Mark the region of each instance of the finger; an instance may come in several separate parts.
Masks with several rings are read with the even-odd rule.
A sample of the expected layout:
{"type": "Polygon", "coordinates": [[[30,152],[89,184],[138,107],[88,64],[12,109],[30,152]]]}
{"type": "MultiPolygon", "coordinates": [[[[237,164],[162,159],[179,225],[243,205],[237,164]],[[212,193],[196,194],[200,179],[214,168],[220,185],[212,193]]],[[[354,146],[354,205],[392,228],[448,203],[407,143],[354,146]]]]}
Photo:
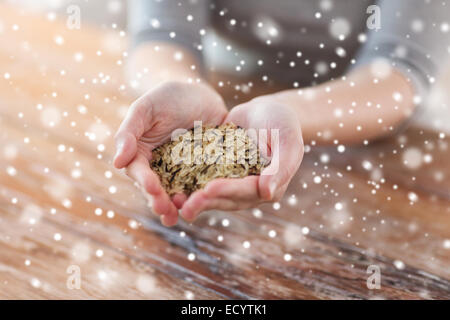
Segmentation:
{"type": "Polygon", "coordinates": [[[162,193],[156,196],[154,196],[152,209],[155,214],[163,216],[164,215],[171,217],[177,217],[178,215],[178,210],[172,202],[170,198],[165,191],[162,193]]]}
{"type": "Polygon", "coordinates": [[[145,192],[148,192],[152,197],[152,209],[155,214],[167,217],[162,220],[165,225],[170,226],[176,223],[178,215],[178,210],[172,202],[170,198],[162,187],[158,177],[150,168],[147,159],[142,154],[138,154],[134,160],[130,164],[127,168],[127,174],[141,185],[145,192]]]}
{"type": "Polygon", "coordinates": [[[171,227],[177,224],[178,219],[178,215],[161,215],[160,218],[161,223],[165,226],[167,227],[171,227]]]}
{"type": "Polygon", "coordinates": [[[238,207],[238,203],[233,201],[229,199],[220,199],[216,198],[212,199],[207,198],[203,190],[201,190],[193,193],[183,206],[181,210],[181,216],[186,220],[191,222],[195,220],[201,212],[208,210],[216,209],[221,210],[236,210],[238,207]]]}
{"type": "Polygon", "coordinates": [[[166,192],[164,192],[154,197],[152,210],[156,214],[160,216],[160,220],[163,225],[169,227],[173,226],[177,223],[178,219],[178,210],[172,202],[170,198],[166,192]]]}
{"type": "Polygon", "coordinates": [[[185,194],[181,193],[177,194],[176,194],[172,197],[172,201],[178,210],[179,209],[180,209],[186,201],[187,200],[187,196],[185,194]]]}
{"type": "Polygon", "coordinates": [[[199,211],[206,205],[207,198],[203,190],[199,190],[190,195],[190,196],[187,200],[182,206],[180,214],[185,220],[190,222],[194,220],[199,211]]]}
{"type": "Polygon", "coordinates": [[[288,184],[300,166],[303,156],[304,151],[302,138],[300,130],[286,130],[281,132],[279,138],[274,138],[278,134],[271,136],[271,163],[261,173],[259,181],[259,193],[262,199],[267,200],[272,200],[277,193],[278,189],[287,184],[288,184]]]}
{"type": "Polygon", "coordinates": [[[114,157],[113,164],[117,169],[121,169],[127,166],[132,160],[135,156],[137,152],[137,139],[132,134],[125,132],[116,135],[116,153],[114,157]]]}
{"type": "Polygon", "coordinates": [[[215,198],[225,198],[230,199],[236,201],[248,201],[259,202],[258,185],[259,176],[249,176],[244,178],[238,179],[217,179],[212,181],[207,184],[204,190],[208,198],[212,199],[215,198]]]}
{"type": "Polygon", "coordinates": [[[247,118],[245,112],[245,104],[241,104],[232,108],[231,112],[229,112],[225,119],[224,118],[223,123],[233,123],[236,125],[243,127],[247,127],[247,118]]]}
{"type": "Polygon", "coordinates": [[[147,100],[140,98],[133,103],[130,107],[125,118],[122,122],[115,136],[116,153],[113,162],[114,166],[119,169],[128,165],[134,158],[137,152],[137,142],[148,128],[150,124],[150,114],[151,106],[147,100]]]}
{"type": "Polygon", "coordinates": [[[165,192],[162,187],[160,181],[158,177],[150,168],[149,163],[146,157],[139,153],[136,156],[128,166],[126,170],[127,175],[139,183],[139,185],[143,187],[145,191],[154,196],[165,192]]]}
{"type": "Polygon", "coordinates": [[[275,192],[271,201],[280,201],[285,193],[289,185],[289,182],[281,186],[278,186],[275,192]]]}

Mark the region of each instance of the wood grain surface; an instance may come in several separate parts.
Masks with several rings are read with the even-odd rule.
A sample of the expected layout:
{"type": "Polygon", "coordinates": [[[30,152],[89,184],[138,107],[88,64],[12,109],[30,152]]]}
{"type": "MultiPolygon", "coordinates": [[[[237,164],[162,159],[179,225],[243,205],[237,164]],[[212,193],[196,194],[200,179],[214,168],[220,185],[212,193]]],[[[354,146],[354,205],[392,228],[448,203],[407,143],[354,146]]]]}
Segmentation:
{"type": "MultiPolygon", "coordinates": [[[[305,160],[284,198],[278,203],[240,212],[211,212],[203,214],[194,224],[181,223],[170,229],[161,226],[148,207],[145,199],[129,179],[110,165],[114,150],[112,137],[134,96],[122,77],[126,55],[126,36],[117,29],[94,27],[83,24],[81,30],[69,30],[62,19],[0,5],[0,206],[0,298],[7,299],[450,299],[450,137],[436,132],[412,128],[394,137],[338,152],[336,147],[323,148],[308,146],[305,160]],[[376,265],[381,271],[381,289],[367,288],[368,268],[376,265]],[[81,286],[78,290],[67,285],[70,266],[80,267],[81,286]]],[[[246,99],[255,89],[246,85],[224,80],[229,100],[246,99]]]]}

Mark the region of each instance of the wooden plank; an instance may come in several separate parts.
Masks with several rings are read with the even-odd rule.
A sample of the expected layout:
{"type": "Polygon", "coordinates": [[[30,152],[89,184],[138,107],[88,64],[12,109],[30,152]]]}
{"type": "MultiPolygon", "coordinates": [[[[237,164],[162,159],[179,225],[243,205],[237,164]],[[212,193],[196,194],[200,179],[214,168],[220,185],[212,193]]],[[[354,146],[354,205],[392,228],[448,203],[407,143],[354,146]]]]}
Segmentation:
{"type": "Polygon", "coordinates": [[[18,212],[19,205],[4,211],[5,206],[1,211],[0,242],[1,255],[0,264],[0,295],[2,299],[161,299],[184,299],[191,296],[201,299],[225,297],[198,287],[190,282],[170,275],[165,270],[130,257],[112,248],[73,232],[64,232],[64,227],[47,220],[45,209],[28,204],[18,212]],[[71,273],[66,272],[68,268],[74,266],[79,267],[81,278],[80,289],[68,287],[67,282],[71,273]],[[40,210],[44,211],[43,216],[35,225],[31,225],[23,219],[28,215],[36,214],[40,210]],[[63,236],[59,241],[54,240],[62,231],[63,236]]]}
{"type": "MultiPolygon", "coordinates": [[[[449,284],[438,277],[438,286],[432,283],[436,278],[413,268],[407,270],[396,270],[392,260],[379,255],[378,250],[402,258],[402,262],[416,264],[426,260],[419,249],[429,248],[434,233],[426,243],[420,239],[411,238],[412,244],[417,249],[414,254],[404,255],[403,241],[396,245],[399,238],[410,235],[406,224],[398,223],[397,230],[391,226],[385,230],[381,228],[371,235],[356,232],[357,240],[369,243],[382,232],[387,234],[385,239],[369,250],[344,242],[332,236],[346,238],[333,224],[323,232],[319,222],[331,221],[326,217],[316,213],[299,215],[299,211],[312,207],[307,202],[304,208],[289,208],[286,198],[282,203],[284,210],[278,211],[263,207],[263,218],[256,218],[247,211],[236,214],[215,213],[205,216],[192,226],[183,224],[175,230],[168,230],[160,226],[158,220],[150,220],[144,202],[126,201],[131,191],[139,195],[123,177],[114,177],[112,183],[126,188],[125,194],[119,190],[112,198],[96,181],[102,179],[99,174],[109,167],[101,161],[92,161],[104,169],[90,167],[88,172],[83,169],[83,183],[70,182],[69,174],[63,164],[73,158],[73,154],[58,151],[55,143],[52,148],[48,140],[34,142],[48,152],[32,152],[25,148],[23,157],[15,159],[14,166],[22,169],[12,178],[2,175],[0,181],[14,190],[24,192],[32,199],[37,199],[40,205],[46,204],[47,208],[58,208],[58,215],[51,218],[66,226],[66,231],[72,229],[97,242],[116,248],[143,261],[149,261],[154,264],[156,259],[166,259],[165,263],[188,271],[189,276],[199,281],[205,277],[209,280],[201,285],[212,285],[222,282],[235,284],[221,289],[225,292],[236,292],[234,297],[283,298],[301,298],[324,297],[343,298],[347,297],[370,298],[375,294],[365,287],[365,270],[369,264],[379,264],[384,272],[418,277],[417,282],[427,283],[416,295],[407,296],[404,292],[393,290],[392,297],[419,297],[424,292],[435,297],[443,297],[447,293],[441,289],[449,284]],[[48,196],[41,198],[34,193],[39,189],[38,181],[53,180],[53,176],[59,176],[64,180],[59,183],[71,185],[71,209],[64,208],[61,203],[64,199],[52,199],[48,196]],[[117,230],[127,230],[127,234],[137,238],[126,240],[116,232],[112,237],[111,224],[116,225],[117,230]],[[47,160],[52,158],[54,163],[46,163],[53,170],[52,175],[45,174],[44,167],[33,165],[47,160]],[[312,233],[307,237],[302,236],[298,226],[308,226],[312,233]],[[143,223],[136,231],[129,226],[133,220],[143,223]],[[224,218],[231,222],[233,228],[224,228],[221,224],[224,218]],[[95,231],[84,225],[92,220],[96,222],[95,231]],[[115,213],[114,219],[107,219],[106,212],[113,209],[115,213]],[[196,254],[195,265],[187,259],[188,254],[196,254]],[[242,243],[249,241],[252,247],[251,251],[244,249],[242,243]],[[273,239],[268,236],[272,229],[280,236],[273,239]],[[102,208],[102,217],[95,216],[95,208],[102,208]],[[288,252],[294,259],[286,262],[283,256],[288,252]],[[99,222],[106,224],[104,234],[100,231],[99,222]],[[271,290],[261,292],[264,282],[271,290]],[[391,233],[399,236],[389,241],[388,237],[391,233]],[[344,277],[357,277],[347,283],[344,277]],[[71,215],[69,221],[63,222],[65,215],[71,215]],[[358,288],[350,288],[352,283],[358,283],[358,288]],[[85,200],[87,195],[91,196],[90,203],[85,200]],[[180,238],[180,232],[185,232],[185,236],[180,238]],[[136,243],[140,249],[136,251],[136,243]]],[[[431,270],[448,278],[448,256],[441,247],[443,256],[431,265],[431,270]]],[[[22,141],[20,132],[12,127],[7,129],[9,141],[22,141]]],[[[306,197],[312,204],[317,190],[308,187],[306,197]]],[[[356,219],[351,232],[368,225],[360,219],[356,219]]],[[[87,162],[84,157],[81,153],[76,156],[81,163],[87,162]]],[[[326,208],[325,203],[321,203],[320,212],[326,208]]],[[[308,168],[304,168],[303,174],[311,173],[308,168]]],[[[361,181],[359,188],[368,188],[361,181]]],[[[44,189],[51,191],[53,187],[47,188],[44,182],[44,189]]],[[[439,251],[438,239],[435,245],[439,251]]],[[[298,202],[303,203],[300,196],[298,202]]],[[[387,215],[386,220],[392,222],[387,215]]]]}

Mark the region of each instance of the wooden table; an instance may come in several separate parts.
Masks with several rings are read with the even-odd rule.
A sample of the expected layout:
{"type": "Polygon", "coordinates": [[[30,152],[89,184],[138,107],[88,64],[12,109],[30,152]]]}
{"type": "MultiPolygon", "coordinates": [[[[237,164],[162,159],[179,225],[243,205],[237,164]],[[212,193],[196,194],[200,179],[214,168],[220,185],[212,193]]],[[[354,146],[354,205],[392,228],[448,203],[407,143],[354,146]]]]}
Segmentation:
{"type": "Polygon", "coordinates": [[[161,226],[132,182],[110,166],[114,150],[112,136],[133,97],[122,77],[126,40],[119,30],[100,30],[83,24],[81,30],[68,30],[63,22],[50,16],[27,13],[2,5],[0,9],[0,191],[0,299],[73,299],[100,298],[125,299],[372,299],[450,299],[450,138],[436,132],[414,129],[382,142],[338,152],[333,148],[312,148],[283,200],[274,205],[266,205],[258,209],[233,213],[215,212],[205,214],[192,225],[181,223],[170,229],[161,226]],[[370,265],[380,268],[381,289],[371,289],[367,287],[370,265]],[[80,270],[81,289],[73,288],[70,276],[73,271],[80,270]],[[403,162],[405,157],[411,161],[407,166],[403,162]]]}

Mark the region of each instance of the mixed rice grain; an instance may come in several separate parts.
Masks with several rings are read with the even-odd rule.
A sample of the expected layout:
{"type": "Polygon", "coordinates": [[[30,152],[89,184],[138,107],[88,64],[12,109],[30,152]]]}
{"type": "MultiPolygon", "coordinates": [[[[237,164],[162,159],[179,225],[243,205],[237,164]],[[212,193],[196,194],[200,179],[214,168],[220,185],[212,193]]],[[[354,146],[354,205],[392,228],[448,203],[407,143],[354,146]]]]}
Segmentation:
{"type": "Polygon", "coordinates": [[[157,173],[164,189],[171,195],[182,193],[189,195],[195,191],[204,187],[209,181],[219,178],[241,178],[251,175],[259,175],[264,167],[270,162],[260,156],[254,137],[249,136],[248,131],[233,124],[225,124],[214,127],[203,126],[183,132],[174,139],[153,150],[150,165],[153,171],[157,173]]]}

